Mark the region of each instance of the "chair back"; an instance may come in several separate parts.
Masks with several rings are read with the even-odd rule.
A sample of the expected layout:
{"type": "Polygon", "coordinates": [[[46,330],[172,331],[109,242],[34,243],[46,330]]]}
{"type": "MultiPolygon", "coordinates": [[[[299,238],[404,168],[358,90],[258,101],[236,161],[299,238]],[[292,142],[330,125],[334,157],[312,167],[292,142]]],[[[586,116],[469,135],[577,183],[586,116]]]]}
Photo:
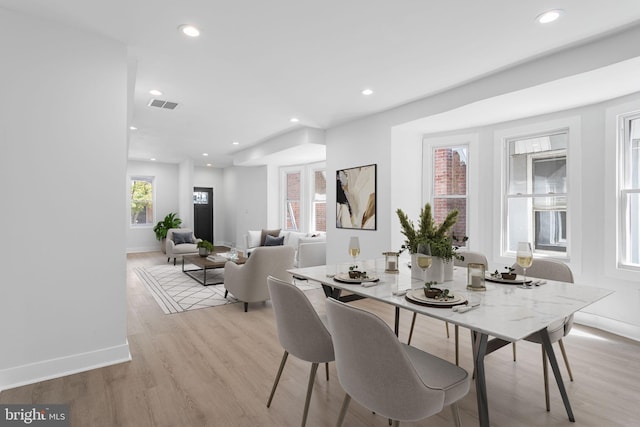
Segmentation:
{"type": "Polygon", "coordinates": [[[339,380],[347,394],[364,406],[386,418],[401,421],[417,421],[440,411],[444,403],[444,391],[428,388],[420,379],[409,357],[397,338],[386,323],[373,314],[329,298],[327,302],[327,315],[336,358],[336,367],[339,380]]]}
{"type": "Polygon", "coordinates": [[[243,267],[249,272],[250,271],[252,276],[264,284],[268,276],[272,276],[277,278],[286,282],[291,282],[293,276],[286,271],[294,267],[295,250],[291,247],[282,245],[284,246],[261,246],[254,249],[249,257],[243,267]]]}
{"type": "MultiPolygon", "coordinates": [[[[570,283],[574,282],[572,271],[566,264],[558,261],[543,259],[534,259],[532,265],[526,271],[527,277],[559,281],[570,283]]],[[[559,337],[566,336],[570,331],[572,327],[574,318],[573,314],[564,320],[563,330],[559,337]]],[[[516,264],[512,266],[515,270],[515,274],[523,275],[523,268],[516,264]]],[[[547,328],[553,331],[558,329],[562,324],[559,325],[555,323],[547,328]]],[[[554,340],[552,336],[552,343],[554,340]]]]}
{"type": "Polygon", "coordinates": [[[190,233],[191,235],[191,241],[192,243],[195,239],[194,235],[192,230],[188,228],[180,228],[172,229],[174,228],[167,230],[167,234],[166,239],[169,240],[173,241],[174,240],[173,236],[174,232],[177,233],[190,233]]]}
{"type": "Polygon", "coordinates": [[[302,290],[296,286],[269,275],[267,282],[275,317],[279,341],[284,349],[298,358],[313,363],[326,363],[334,360],[334,351],[331,336],[327,328],[302,290]]]}
{"type": "Polygon", "coordinates": [[[477,252],[469,251],[457,251],[458,254],[464,258],[461,260],[454,258],[454,266],[466,267],[470,263],[475,263],[484,264],[485,268],[488,268],[488,262],[486,256],[481,253],[477,252]]]}

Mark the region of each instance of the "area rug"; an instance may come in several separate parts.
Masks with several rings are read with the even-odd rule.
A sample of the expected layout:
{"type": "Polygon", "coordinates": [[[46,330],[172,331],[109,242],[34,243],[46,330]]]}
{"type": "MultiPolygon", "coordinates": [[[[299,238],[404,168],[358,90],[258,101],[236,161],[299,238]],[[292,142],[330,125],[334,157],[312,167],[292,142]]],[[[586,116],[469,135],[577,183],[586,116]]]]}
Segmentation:
{"type": "MultiPolygon", "coordinates": [[[[167,264],[136,268],[135,272],[150,292],[165,314],[173,314],[203,308],[219,306],[239,302],[229,293],[226,299],[224,296],[225,290],[223,283],[223,268],[207,270],[207,284],[217,283],[214,285],[204,286],[197,282],[182,271],[182,265],[167,264]]],[[[316,283],[296,280],[296,285],[303,290],[319,289],[320,285],[316,283]]],[[[185,265],[185,269],[193,269],[198,267],[192,265],[185,265]]],[[[202,279],[202,272],[191,272],[197,275],[202,279]]]]}

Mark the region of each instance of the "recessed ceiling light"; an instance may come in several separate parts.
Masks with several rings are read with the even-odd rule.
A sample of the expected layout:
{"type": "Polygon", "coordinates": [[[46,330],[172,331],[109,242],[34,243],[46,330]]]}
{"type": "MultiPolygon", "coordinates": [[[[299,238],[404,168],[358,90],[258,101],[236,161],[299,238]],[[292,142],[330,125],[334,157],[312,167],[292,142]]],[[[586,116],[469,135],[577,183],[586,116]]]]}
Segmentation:
{"type": "Polygon", "coordinates": [[[197,37],[200,35],[200,31],[195,27],[194,26],[185,24],[180,26],[179,29],[182,33],[190,37],[197,37]]]}
{"type": "Polygon", "coordinates": [[[373,90],[368,88],[363,90],[362,91],[361,93],[366,96],[371,95],[373,94],[373,90]]]}
{"type": "Polygon", "coordinates": [[[206,165],[207,167],[211,167],[213,165],[211,163],[207,163],[206,165]]]}
{"type": "Polygon", "coordinates": [[[292,117],[291,119],[290,117],[290,122],[295,123],[299,122],[299,119],[296,117],[292,117]]]}
{"type": "Polygon", "coordinates": [[[156,158],[150,158],[151,161],[156,161],[156,158]]]}
{"type": "Polygon", "coordinates": [[[234,141],[233,140],[232,145],[239,145],[239,142],[238,141],[234,141]]]}
{"type": "Polygon", "coordinates": [[[133,131],[138,130],[138,128],[134,126],[130,126],[129,129],[133,131]]]}
{"type": "Polygon", "coordinates": [[[202,153],[202,155],[206,157],[207,155],[208,157],[208,153],[202,153]]]}
{"type": "Polygon", "coordinates": [[[155,89],[153,89],[149,91],[150,94],[156,96],[160,96],[164,93],[162,91],[155,89]]]}
{"type": "Polygon", "coordinates": [[[554,9],[542,13],[536,17],[536,21],[542,24],[545,24],[553,22],[562,16],[564,12],[562,9],[554,9]]]}

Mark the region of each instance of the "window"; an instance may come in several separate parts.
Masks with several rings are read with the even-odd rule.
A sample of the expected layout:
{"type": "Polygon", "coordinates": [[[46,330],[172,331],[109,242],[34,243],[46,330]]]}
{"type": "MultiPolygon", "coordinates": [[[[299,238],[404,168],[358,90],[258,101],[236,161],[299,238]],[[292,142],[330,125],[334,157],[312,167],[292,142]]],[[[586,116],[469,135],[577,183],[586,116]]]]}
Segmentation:
{"type": "Polygon", "coordinates": [[[145,226],[154,224],[153,203],[153,177],[132,177],[130,181],[130,224],[133,226],[145,226]]]}
{"type": "Polygon", "coordinates": [[[505,201],[506,210],[504,252],[515,252],[517,243],[521,241],[533,242],[534,253],[545,254],[563,257],[567,255],[567,153],[568,129],[524,138],[507,139],[506,144],[507,165],[505,201]]]}
{"type": "Polygon", "coordinates": [[[433,187],[433,213],[436,223],[442,223],[450,210],[457,209],[459,213],[458,220],[453,229],[453,236],[458,237],[458,246],[467,246],[462,241],[463,236],[467,236],[467,193],[468,183],[467,178],[468,146],[460,146],[438,147],[433,148],[433,175],[432,179],[433,187]]]}
{"type": "Polygon", "coordinates": [[[311,220],[312,227],[311,231],[326,231],[326,170],[313,170],[313,197],[312,222],[311,220]]]}
{"type": "Polygon", "coordinates": [[[301,172],[291,172],[286,174],[285,184],[286,186],[285,193],[286,191],[285,222],[284,230],[299,230],[301,223],[301,176],[301,172]]]}
{"type": "Polygon", "coordinates": [[[312,164],[306,165],[281,168],[281,195],[282,199],[281,227],[286,230],[309,232],[326,231],[326,173],[324,164],[312,164]]]}
{"type": "Polygon", "coordinates": [[[619,185],[619,210],[620,214],[618,235],[620,239],[620,258],[619,263],[624,266],[640,268],[640,112],[620,116],[620,128],[619,147],[620,159],[619,170],[620,174],[619,185]]]}

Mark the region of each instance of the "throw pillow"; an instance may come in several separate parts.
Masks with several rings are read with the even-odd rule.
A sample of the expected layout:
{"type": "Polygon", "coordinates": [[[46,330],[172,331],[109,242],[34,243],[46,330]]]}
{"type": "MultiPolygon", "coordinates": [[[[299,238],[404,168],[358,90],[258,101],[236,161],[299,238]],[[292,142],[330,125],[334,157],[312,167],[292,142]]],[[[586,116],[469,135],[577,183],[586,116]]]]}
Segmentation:
{"type": "Polygon", "coordinates": [[[268,230],[262,229],[261,236],[261,244],[259,245],[263,246],[265,245],[266,235],[270,235],[274,237],[278,237],[280,233],[280,229],[268,230]]]}
{"type": "Polygon", "coordinates": [[[177,245],[187,243],[192,243],[192,233],[190,232],[182,233],[178,233],[174,232],[173,235],[173,240],[175,245],[177,245]]]}
{"type": "Polygon", "coordinates": [[[252,248],[257,247],[261,245],[261,231],[259,230],[249,230],[247,233],[247,248],[252,248]]]}
{"type": "Polygon", "coordinates": [[[283,245],[285,236],[275,237],[271,235],[266,235],[265,242],[264,246],[279,246],[283,245]]]}

